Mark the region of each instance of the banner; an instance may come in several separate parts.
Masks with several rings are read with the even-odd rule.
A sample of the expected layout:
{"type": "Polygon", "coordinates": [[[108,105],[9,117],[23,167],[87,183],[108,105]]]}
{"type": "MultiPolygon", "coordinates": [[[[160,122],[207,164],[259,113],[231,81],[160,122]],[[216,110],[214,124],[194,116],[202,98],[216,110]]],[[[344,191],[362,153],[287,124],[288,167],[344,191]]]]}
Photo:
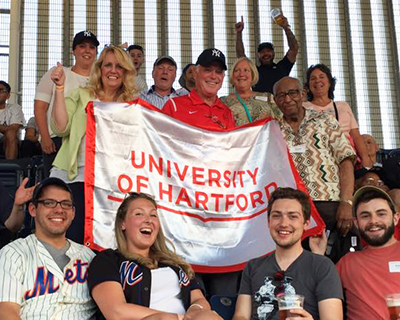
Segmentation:
{"type": "MultiPolygon", "coordinates": [[[[305,190],[294,167],[278,124],[274,119],[267,119],[228,131],[212,131],[200,129],[170,118],[140,99],[131,104],[94,102],[87,105],[86,158],[85,171],[85,199],[86,205],[85,244],[97,250],[116,246],[114,235],[114,221],[117,210],[126,193],[131,191],[144,192],[154,195],[158,204],[160,220],[164,233],[173,243],[177,252],[193,265],[196,272],[224,272],[241,270],[248,260],[274,251],[275,244],[269,234],[266,211],[269,197],[279,185],[305,190]]],[[[323,222],[314,210],[308,234],[314,234],[322,230],[323,222]]]]}

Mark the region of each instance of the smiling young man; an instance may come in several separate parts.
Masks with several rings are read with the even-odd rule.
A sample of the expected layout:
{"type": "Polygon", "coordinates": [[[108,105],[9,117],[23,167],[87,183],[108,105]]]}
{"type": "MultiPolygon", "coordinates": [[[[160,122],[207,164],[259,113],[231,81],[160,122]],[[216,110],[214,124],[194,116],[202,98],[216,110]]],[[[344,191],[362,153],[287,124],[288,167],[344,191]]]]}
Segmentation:
{"type": "MultiPolygon", "coordinates": [[[[43,157],[45,176],[48,177],[55,157],[61,145],[61,138],[56,136],[50,128],[50,121],[53,105],[56,87],[51,79],[51,74],[53,69],[49,69],[42,77],[37,87],[34,104],[34,111],[37,125],[40,131],[41,145],[43,153],[43,157]]],[[[91,69],[97,55],[97,48],[99,45],[96,35],[89,31],[81,31],[74,36],[73,43],[73,54],[75,58],[75,64],[71,67],[63,67],[66,79],[65,84],[63,88],[65,97],[70,92],[80,87],[84,87],[88,81],[91,69]]]]}
{"type": "Polygon", "coordinates": [[[35,187],[29,208],[29,212],[35,221],[35,233],[23,239],[18,239],[4,247],[0,252],[0,318],[5,320],[12,319],[26,319],[30,318],[51,319],[55,318],[60,319],[91,319],[96,310],[88,291],[87,282],[87,269],[94,255],[91,250],[70,240],[66,239],[65,233],[75,216],[75,209],[71,191],[63,181],[57,178],[48,178],[35,187]]]}
{"type": "Polygon", "coordinates": [[[207,129],[227,129],[235,127],[235,122],[232,114],[229,108],[221,102],[217,95],[218,92],[222,86],[227,68],[224,54],[219,49],[211,48],[203,51],[197,59],[195,73],[195,88],[187,95],[177,98],[170,99],[164,106],[162,111],[174,118],[191,125],[207,129]]]}
{"type": "Polygon", "coordinates": [[[373,186],[366,186],[359,189],[355,194],[353,200],[353,209],[354,221],[359,229],[361,236],[369,246],[362,251],[349,253],[340,260],[337,266],[342,282],[347,304],[347,320],[367,319],[372,320],[384,320],[390,318],[384,295],[399,292],[400,284],[400,244],[394,237],[395,227],[398,223],[400,214],[395,209],[394,203],[388,194],[381,189],[373,186]]]}
{"type": "Polygon", "coordinates": [[[284,294],[299,294],[305,296],[304,309],[295,309],[290,312],[296,315],[296,319],[307,319],[338,320],[343,319],[342,310],[342,290],[339,277],[332,262],[326,257],[302,249],[301,238],[305,229],[309,226],[311,210],[309,200],[305,193],[291,188],[279,188],[272,193],[268,203],[268,224],[271,236],[276,245],[276,251],[270,255],[251,260],[247,265],[243,273],[235,314],[232,320],[266,320],[279,319],[277,297],[284,294]]]}

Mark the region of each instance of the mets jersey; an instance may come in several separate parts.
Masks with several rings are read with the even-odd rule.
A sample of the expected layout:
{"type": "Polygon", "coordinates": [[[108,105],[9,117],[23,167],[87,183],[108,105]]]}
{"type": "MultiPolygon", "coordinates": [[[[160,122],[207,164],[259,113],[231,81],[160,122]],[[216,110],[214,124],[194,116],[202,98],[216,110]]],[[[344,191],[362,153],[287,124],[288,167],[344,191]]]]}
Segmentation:
{"type": "Polygon", "coordinates": [[[70,246],[66,253],[70,260],[62,272],[42,243],[33,234],[24,239],[18,239],[4,247],[0,252],[0,302],[12,302],[21,305],[20,319],[33,319],[37,320],[44,319],[60,320],[73,319],[90,319],[94,316],[96,309],[95,305],[90,296],[87,284],[87,272],[89,264],[95,255],[90,249],[69,240],[70,246]]]}

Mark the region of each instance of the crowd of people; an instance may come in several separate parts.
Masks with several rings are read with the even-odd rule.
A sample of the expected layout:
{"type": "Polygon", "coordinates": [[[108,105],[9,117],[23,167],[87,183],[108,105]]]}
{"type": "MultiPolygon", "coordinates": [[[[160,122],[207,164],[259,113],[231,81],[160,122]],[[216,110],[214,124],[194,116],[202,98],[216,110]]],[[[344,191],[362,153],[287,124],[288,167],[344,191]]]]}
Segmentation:
{"type": "Polygon", "coordinates": [[[305,298],[304,309],[293,309],[291,319],[365,319],[388,320],[389,316],[384,295],[398,292],[400,251],[397,240],[400,203],[400,180],[391,178],[400,174],[398,154],[390,155],[380,151],[372,136],[360,133],[350,106],[344,101],[334,101],[335,80],[328,66],[320,63],[309,67],[305,85],[289,75],[296,60],[298,44],[287,20],[284,16],[278,24],[285,32],[289,48],[282,60],[275,64],[274,44],[265,41],[258,46],[258,62],[254,62],[245,55],[242,39],[243,19],[235,25],[237,61],[228,68],[224,53],[215,48],[204,49],[195,62],[185,66],[179,79],[180,89],[172,88],[179,68],[172,56],[160,56],[153,64],[153,85],[149,86],[139,72],[145,57],[143,46],[106,46],[97,59],[99,42],[91,31],[78,32],[73,39],[74,66],[66,67],[59,63],[45,74],[38,84],[34,102],[35,117],[28,122],[25,139],[30,142],[19,147],[19,132],[26,125],[21,106],[6,104],[12,88],[5,82],[0,80],[0,139],[6,159],[16,159],[19,153],[29,156],[41,148],[46,179],[28,188],[26,178],[13,196],[0,184],[0,222],[7,230],[18,231],[24,221],[24,203],[35,222],[34,234],[9,243],[0,252],[0,319],[7,319],[90,319],[95,316],[99,319],[222,319],[210,307],[207,298],[216,295],[238,296],[233,320],[279,319],[277,297],[286,294],[302,294],[305,298]],[[163,232],[154,198],[144,193],[130,193],[123,201],[116,214],[115,227],[116,249],[108,249],[96,254],[83,245],[85,214],[85,182],[86,106],[89,101],[126,102],[141,98],[166,115],[198,128],[225,131],[270,117],[277,120],[295,167],[308,192],[287,188],[276,188],[268,202],[266,222],[276,247],[275,253],[249,261],[243,271],[211,274],[194,274],[192,267],[173,251],[163,232]],[[319,235],[302,240],[303,233],[310,224],[311,199],[327,228],[319,235]],[[228,69],[233,94],[219,98],[218,94],[228,69]]]}

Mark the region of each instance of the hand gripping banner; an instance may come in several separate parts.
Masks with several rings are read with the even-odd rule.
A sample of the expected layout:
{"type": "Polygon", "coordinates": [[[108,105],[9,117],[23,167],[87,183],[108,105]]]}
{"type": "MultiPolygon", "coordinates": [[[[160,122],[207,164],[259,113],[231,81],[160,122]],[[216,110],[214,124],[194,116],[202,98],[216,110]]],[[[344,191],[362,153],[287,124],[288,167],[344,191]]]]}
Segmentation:
{"type": "MultiPolygon", "coordinates": [[[[115,248],[114,221],[117,210],[127,192],[133,191],[149,193],[155,196],[164,233],[173,243],[178,254],[184,257],[199,272],[225,272],[241,270],[249,259],[264,255],[274,250],[275,245],[269,234],[266,211],[269,196],[278,186],[286,186],[305,190],[292,162],[278,124],[274,119],[267,119],[228,131],[210,131],[197,128],[175,120],[154,109],[140,98],[131,104],[92,102],[87,105],[86,159],[85,170],[85,244],[94,249],[115,248]]],[[[315,234],[322,231],[323,222],[314,209],[311,224],[305,235],[315,234]]]]}

